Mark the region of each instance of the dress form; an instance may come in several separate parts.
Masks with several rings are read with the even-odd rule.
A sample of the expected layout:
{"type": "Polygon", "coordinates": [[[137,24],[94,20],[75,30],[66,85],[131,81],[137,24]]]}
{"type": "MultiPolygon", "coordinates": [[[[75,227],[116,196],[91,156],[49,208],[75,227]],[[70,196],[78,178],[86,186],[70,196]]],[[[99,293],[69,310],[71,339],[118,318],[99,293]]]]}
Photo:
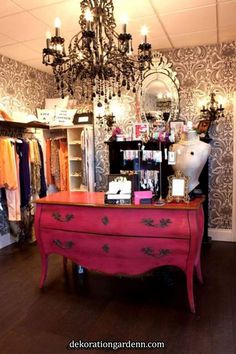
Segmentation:
{"type": "Polygon", "coordinates": [[[210,154],[211,149],[210,145],[204,142],[200,141],[199,137],[195,130],[189,130],[183,135],[180,141],[172,146],[172,150],[176,152],[176,163],[173,167],[175,171],[181,171],[186,176],[190,177],[189,184],[189,193],[199,184],[198,180],[202,170],[210,154]]]}

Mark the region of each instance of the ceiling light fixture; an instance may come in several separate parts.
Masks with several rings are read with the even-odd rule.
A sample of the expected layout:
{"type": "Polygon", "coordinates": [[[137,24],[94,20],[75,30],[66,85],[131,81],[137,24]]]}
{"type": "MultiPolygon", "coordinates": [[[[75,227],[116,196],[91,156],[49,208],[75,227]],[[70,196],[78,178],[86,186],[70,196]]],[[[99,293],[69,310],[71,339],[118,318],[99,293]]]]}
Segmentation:
{"type": "Polygon", "coordinates": [[[67,53],[65,49],[65,40],[60,34],[60,20],[57,18],[55,22],[55,37],[47,33],[46,46],[43,50],[43,64],[52,66],[58,90],[63,98],[66,93],[74,95],[77,85],[80,87],[81,96],[87,99],[98,98],[98,107],[102,107],[102,100],[105,104],[115,96],[121,97],[122,89],[131,90],[135,93],[139,84],[141,83],[144,72],[150,68],[152,60],[151,45],[147,41],[148,30],[146,26],[142,27],[143,42],[139,45],[138,50],[137,57],[133,56],[132,35],[127,32],[127,17],[123,17],[123,31],[119,35],[116,31],[116,25],[113,13],[114,9],[113,0],[82,0],[80,4],[81,10],[81,15],[79,19],[79,23],[81,30],[71,39],[67,53]]]}

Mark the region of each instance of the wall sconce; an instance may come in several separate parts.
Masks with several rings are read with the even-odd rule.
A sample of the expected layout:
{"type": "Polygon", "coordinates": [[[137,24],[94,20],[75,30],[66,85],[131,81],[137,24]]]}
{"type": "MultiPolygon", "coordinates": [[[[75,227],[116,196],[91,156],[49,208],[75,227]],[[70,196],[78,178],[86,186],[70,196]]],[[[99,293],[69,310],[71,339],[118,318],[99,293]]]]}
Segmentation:
{"type": "Polygon", "coordinates": [[[214,121],[219,118],[224,116],[223,112],[224,110],[222,104],[218,104],[218,103],[215,98],[216,96],[216,95],[213,91],[210,95],[210,100],[206,105],[206,107],[204,104],[201,110],[202,115],[201,120],[209,120],[210,122],[214,121]]]}
{"type": "Polygon", "coordinates": [[[96,118],[98,119],[98,123],[101,128],[105,128],[103,129],[108,132],[112,130],[113,125],[116,123],[115,117],[112,112],[107,114],[101,115],[99,114],[96,118]]]}

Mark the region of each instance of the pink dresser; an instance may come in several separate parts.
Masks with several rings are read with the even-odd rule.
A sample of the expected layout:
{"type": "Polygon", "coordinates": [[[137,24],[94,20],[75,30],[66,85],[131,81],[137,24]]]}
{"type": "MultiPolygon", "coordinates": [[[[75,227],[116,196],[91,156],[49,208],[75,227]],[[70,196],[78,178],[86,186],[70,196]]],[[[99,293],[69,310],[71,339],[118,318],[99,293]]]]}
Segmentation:
{"type": "Polygon", "coordinates": [[[198,279],[202,282],[200,262],[200,256],[204,219],[202,207],[203,198],[198,198],[188,203],[171,203],[160,207],[153,205],[126,205],[122,206],[104,205],[104,194],[100,192],[59,192],[36,201],[35,232],[41,255],[42,265],[40,287],[43,287],[47,272],[48,255],[52,253],[60,254],[66,263],[67,258],[83,266],[88,269],[115,275],[134,275],[141,274],[163,265],[172,265],[180,268],[186,273],[188,298],[191,310],[195,312],[193,292],[193,273],[195,268],[198,279]]]}

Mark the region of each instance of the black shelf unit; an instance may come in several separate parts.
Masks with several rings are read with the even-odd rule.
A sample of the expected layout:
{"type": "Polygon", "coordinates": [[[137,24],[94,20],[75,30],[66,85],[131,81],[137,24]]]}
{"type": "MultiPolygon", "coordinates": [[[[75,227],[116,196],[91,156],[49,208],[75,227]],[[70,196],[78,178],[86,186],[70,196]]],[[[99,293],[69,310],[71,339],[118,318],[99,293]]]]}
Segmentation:
{"type": "MultiPolygon", "coordinates": [[[[110,174],[121,174],[120,170],[127,171],[135,171],[136,173],[134,180],[135,187],[139,187],[139,176],[138,171],[143,170],[155,170],[159,171],[160,164],[152,161],[142,161],[142,153],[143,149],[148,150],[162,150],[164,157],[164,149],[167,148],[172,144],[163,142],[160,144],[156,141],[150,141],[146,143],[138,140],[134,140],[132,141],[109,141],[105,142],[109,148],[109,156],[110,174]],[[123,153],[124,150],[136,150],[140,151],[139,156],[139,161],[131,161],[124,164],[123,153]]],[[[168,165],[167,161],[163,157],[162,162],[162,197],[166,197],[168,190],[168,183],[167,176],[174,174],[172,166],[168,165]]]]}
{"type": "MultiPolygon", "coordinates": [[[[110,174],[120,174],[120,170],[135,170],[136,166],[132,164],[126,164],[124,167],[123,154],[123,150],[140,150],[140,169],[159,170],[159,164],[147,163],[142,162],[142,150],[143,146],[146,150],[159,150],[159,142],[150,141],[146,143],[138,140],[133,141],[109,141],[105,142],[109,148],[109,154],[110,174]]],[[[199,178],[199,184],[196,188],[200,189],[205,196],[205,200],[203,204],[204,216],[205,217],[204,224],[204,228],[203,243],[210,243],[211,239],[208,235],[208,172],[208,160],[203,169],[199,178]]],[[[174,174],[172,166],[168,165],[168,161],[163,158],[162,167],[162,187],[163,191],[162,195],[165,199],[168,191],[168,183],[167,176],[174,174]]],[[[168,149],[171,143],[161,143],[161,146],[162,152],[166,146],[168,149]]],[[[211,143],[211,138],[201,138],[201,142],[202,141],[206,143],[211,143]]],[[[138,173],[134,179],[135,187],[139,185],[138,173]]]]}

